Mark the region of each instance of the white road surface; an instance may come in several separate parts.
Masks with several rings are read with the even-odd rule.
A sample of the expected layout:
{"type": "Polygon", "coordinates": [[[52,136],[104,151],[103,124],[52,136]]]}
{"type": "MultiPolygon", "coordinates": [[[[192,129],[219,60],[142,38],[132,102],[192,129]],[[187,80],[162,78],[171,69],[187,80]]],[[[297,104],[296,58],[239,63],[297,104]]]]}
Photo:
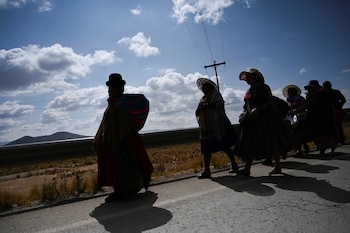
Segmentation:
{"type": "Polygon", "coordinates": [[[350,233],[350,145],[338,147],[335,154],[321,157],[315,152],[304,158],[289,157],[282,162],[284,175],[267,176],[271,168],[260,164],[253,165],[251,178],[232,175],[226,171],[214,173],[212,179],[200,180],[195,177],[159,185],[151,186],[148,192],[141,191],[138,195],[130,199],[105,204],[105,197],[100,197],[53,207],[24,212],[0,217],[0,232],[6,233],[27,232],[53,233],[58,232],[82,232],[86,233],[109,232],[135,233],[144,232],[174,232],[178,233],[211,232],[215,233],[228,232],[279,233],[283,232],[330,233],[350,233]]]}

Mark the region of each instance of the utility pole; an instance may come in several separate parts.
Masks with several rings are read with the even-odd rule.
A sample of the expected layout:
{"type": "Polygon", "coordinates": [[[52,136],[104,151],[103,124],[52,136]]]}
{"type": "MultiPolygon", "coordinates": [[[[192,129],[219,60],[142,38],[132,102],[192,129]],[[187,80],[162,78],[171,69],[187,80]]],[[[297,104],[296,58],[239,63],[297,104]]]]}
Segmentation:
{"type": "Polygon", "coordinates": [[[225,65],[225,62],[218,63],[217,64],[215,60],[214,63],[212,65],[208,65],[204,66],[205,69],[210,67],[214,67],[216,78],[217,85],[218,87],[218,92],[219,90],[219,84],[217,70],[217,66],[221,65],[225,65]]]}

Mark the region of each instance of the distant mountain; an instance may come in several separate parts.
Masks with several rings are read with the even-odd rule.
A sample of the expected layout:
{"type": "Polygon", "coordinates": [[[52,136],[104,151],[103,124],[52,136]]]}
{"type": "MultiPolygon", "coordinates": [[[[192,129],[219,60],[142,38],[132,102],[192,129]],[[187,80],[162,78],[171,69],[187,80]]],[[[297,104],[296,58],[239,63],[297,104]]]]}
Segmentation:
{"type": "Polygon", "coordinates": [[[64,140],[73,139],[90,137],[71,133],[67,132],[58,132],[51,135],[42,136],[34,137],[29,136],[25,136],[21,138],[11,142],[5,145],[13,145],[31,143],[35,143],[51,141],[64,140]]]}

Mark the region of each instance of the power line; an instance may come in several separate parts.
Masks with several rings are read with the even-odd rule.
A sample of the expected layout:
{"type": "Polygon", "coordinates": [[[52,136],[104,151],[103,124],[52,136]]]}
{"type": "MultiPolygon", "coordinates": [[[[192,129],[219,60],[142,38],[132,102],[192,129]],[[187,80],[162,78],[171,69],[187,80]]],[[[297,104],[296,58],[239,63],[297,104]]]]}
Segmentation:
{"type": "Polygon", "coordinates": [[[186,21],[185,20],[186,29],[187,29],[193,43],[199,55],[203,65],[205,65],[205,63],[202,55],[201,54],[201,53],[192,34],[186,21]]]}

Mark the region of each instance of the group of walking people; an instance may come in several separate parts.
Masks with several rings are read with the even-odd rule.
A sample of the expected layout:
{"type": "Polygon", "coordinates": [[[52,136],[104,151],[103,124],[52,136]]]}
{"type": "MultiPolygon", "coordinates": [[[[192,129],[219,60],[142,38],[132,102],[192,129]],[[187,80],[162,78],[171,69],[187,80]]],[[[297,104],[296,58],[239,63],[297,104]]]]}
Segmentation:
{"type": "Polygon", "coordinates": [[[309,154],[308,142],[314,142],[321,155],[326,153],[326,149],[330,149],[330,153],[333,153],[338,143],[344,143],[344,135],[341,122],[344,115],[342,107],[346,101],[340,91],[332,89],[330,81],[325,81],[322,87],[317,80],[311,80],[308,85],[303,88],[307,91],[306,98],[302,97],[300,88],[295,85],[288,85],[283,90],[286,101],[272,95],[271,89],[265,82],[265,78],[259,70],[252,68],[239,74],[239,79],[247,82],[249,88],[244,97],[243,111],[239,117],[240,127],[240,135],[232,136],[230,123],[220,119],[227,119],[224,108],[224,102],[215,84],[208,79],[199,79],[197,84],[204,94],[199,103],[196,113],[200,129],[201,151],[204,156],[204,171],[198,178],[209,178],[211,174],[210,169],[210,163],[211,153],[224,150],[231,160],[231,168],[229,172],[250,177],[252,161],[265,159],[265,162],[274,160],[273,168],[269,175],[282,173],[280,158],[286,158],[287,152],[295,149],[296,155],[309,154]],[[245,167],[239,170],[232,154],[242,159],[245,163],[245,167]],[[235,149],[230,150],[233,144],[235,149]]]}
{"type": "MultiPolygon", "coordinates": [[[[203,93],[195,113],[199,125],[201,150],[204,157],[204,170],[197,178],[202,179],[211,177],[210,165],[212,152],[225,151],[231,162],[230,173],[236,173],[249,177],[253,160],[265,159],[270,160],[274,159],[274,168],[269,174],[281,174],[280,157],[285,158],[287,152],[294,148],[298,155],[309,152],[308,142],[313,140],[322,155],[328,147],[333,153],[337,142],[337,133],[341,127],[342,106],[346,101],[340,92],[331,88],[331,82],[325,82],[324,87],[320,86],[317,80],[313,80],[305,87],[307,91],[306,98],[302,97],[300,88],[294,85],[289,85],[282,91],[287,101],[282,100],[272,95],[271,89],[265,82],[264,76],[259,70],[252,68],[239,74],[239,79],[247,82],[249,88],[244,97],[243,111],[239,118],[241,134],[237,135],[225,111],[223,98],[214,82],[206,78],[199,78],[196,85],[203,93]],[[245,160],[245,167],[240,170],[235,160],[235,155],[245,160]]],[[[99,188],[112,185],[114,192],[107,197],[106,201],[112,201],[135,194],[143,188],[148,189],[153,168],[139,133],[146,121],[149,110],[149,102],[143,94],[124,94],[125,81],[119,73],[111,73],[106,83],[109,95],[108,104],[93,143],[93,147],[97,154],[98,164],[97,184],[99,188]]],[[[344,143],[344,135],[338,139],[344,143]]]]}

